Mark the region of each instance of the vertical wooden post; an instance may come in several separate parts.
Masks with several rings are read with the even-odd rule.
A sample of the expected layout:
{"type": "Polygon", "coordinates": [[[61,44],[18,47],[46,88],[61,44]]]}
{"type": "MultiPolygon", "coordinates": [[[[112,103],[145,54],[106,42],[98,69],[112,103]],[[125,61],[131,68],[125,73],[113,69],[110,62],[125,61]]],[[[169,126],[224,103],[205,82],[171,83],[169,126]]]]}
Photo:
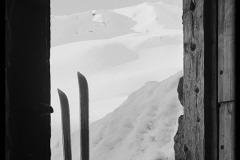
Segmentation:
{"type": "Polygon", "coordinates": [[[234,23],[235,9],[235,0],[219,0],[218,20],[218,24],[219,28],[218,29],[218,74],[219,72],[218,81],[218,102],[223,102],[230,101],[234,100],[234,89],[235,85],[234,78],[234,69],[235,63],[234,65],[235,53],[235,30],[234,26],[235,22],[234,23]]]}
{"type": "Polygon", "coordinates": [[[234,136],[234,125],[235,127],[234,120],[234,104],[233,102],[227,103],[222,103],[220,107],[219,116],[220,117],[219,121],[220,125],[219,134],[219,160],[233,160],[235,159],[234,152],[234,141],[235,143],[234,136]]]}
{"type": "Polygon", "coordinates": [[[235,30],[234,26],[235,22],[235,0],[219,0],[218,9],[218,24],[219,28],[218,29],[218,102],[220,107],[219,110],[219,160],[231,160],[235,159],[234,151],[235,145],[234,136],[235,130],[234,125],[235,127],[235,97],[234,93],[235,81],[234,73],[235,73],[234,67],[235,65],[234,61],[235,57],[235,30]]]}
{"type": "Polygon", "coordinates": [[[184,83],[183,87],[184,93],[184,99],[183,103],[184,107],[184,150],[186,159],[197,160],[204,160],[205,151],[204,148],[204,130],[205,132],[204,123],[204,38],[203,19],[204,1],[200,0],[183,0],[183,20],[184,42],[184,83]]]}
{"type": "Polygon", "coordinates": [[[205,0],[204,3],[204,60],[204,126],[205,130],[204,134],[205,144],[205,160],[218,160],[218,100],[217,102],[218,96],[218,83],[217,85],[218,77],[217,64],[218,60],[218,56],[217,52],[218,48],[218,21],[217,23],[218,17],[218,0],[205,0]]]}
{"type": "Polygon", "coordinates": [[[234,142],[235,124],[235,91],[234,62],[235,52],[234,48],[235,44],[235,30],[234,26],[235,20],[235,0],[210,0],[206,1],[194,0],[183,0],[183,19],[184,41],[184,99],[183,103],[184,107],[184,146],[185,158],[193,160],[197,159],[200,160],[208,159],[215,160],[219,159],[222,160],[231,160],[235,158],[234,152],[235,148],[234,142]]]}
{"type": "Polygon", "coordinates": [[[5,48],[6,46],[5,55],[6,59],[5,64],[5,94],[6,92],[5,107],[6,142],[5,144],[6,160],[50,160],[51,158],[50,140],[51,134],[51,123],[50,113],[53,111],[50,105],[50,21],[50,0],[31,1],[5,0],[5,34],[5,48]]]}

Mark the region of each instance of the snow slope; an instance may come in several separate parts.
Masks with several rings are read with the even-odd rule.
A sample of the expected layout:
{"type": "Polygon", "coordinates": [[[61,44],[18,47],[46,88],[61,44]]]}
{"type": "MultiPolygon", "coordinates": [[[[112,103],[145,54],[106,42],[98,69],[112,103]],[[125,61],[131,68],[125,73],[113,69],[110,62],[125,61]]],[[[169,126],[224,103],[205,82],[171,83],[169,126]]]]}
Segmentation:
{"type": "Polygon", "coordinates": [[[175,30],[182,30],[181,19],[181,14],[182,10],[178,7],[173,5],[167,5],[162,2],[157,3],[144,3],[137,5],[129,7],[121,8],[110,10],[95,10],[78,13],[66,16],[51,16],[51,45],[54,46],[73,42],[89,40],[103,39],[116,37],[122,35],[133,33],[159,32],[160,31],[167,30],[171,29],[171,31],[175,30]]]}
{"type": "MultiPolygon", "coordinates": [[[[54,15],[67,15],[82,12],[91,10],[95,9],[99,10],[100,9],[108,10],[110,9],[121,8],[125,7],[139,4],[145,2],[158,2],[159,0],[114,0],[70,0],[66,1],[60,0],[51,0],[51,13],[54,15]]],[[[178,5],[180,8],[182,5],[182,1],[180,0],[160,0],[167,4],[171,4],[178,5]]]]}
{"type": "MultiPolygon", "coordinates": [[[[54,112],[52,115],[53,122],[60,121],[60,114],[59,99],[57,93],[57,88],[59,88],[65,92],[69,99],[71,119],[72,123],[78,122],[79,118],[78,110],[79,106],[78,86],[76,73],[79,71],[86,76],[89,84],[90,104],[94,103],[95,104],[99,102],[109,100],[109,105],[97,105],[94,108],[90,106],[90,118],[91,122],[102,117],[94,117],[91,115],[92,111],[106,113],[104,107],[111,106],[112,108],[114,104],[111,99],[120,99],[120,97],[125,97],[148,81],[155,80],[160,81],[182,68],[182,45],[180,40],[177,44],[156,44],[157,46],[151,46],[155,44],[149,39],[144,40],[144,36],[137,35],[136,37],[132,36],[128,37],[118,37],[120,41],[116,42],[112,39],[103,44],[104,40],[100,41],[87,41],[55,47],[51,49],[51,78],[52,82],[51,89],[51,103],[54,108],[54,112]],[[141,40],[143,41],[142,45],[137,45],[137,41],[141,40]],[[128,44],[131,40],[135,43],[128,44]],[[135,37],[138,40],[134,40],[135,37]]],[[[164,41],[164,36],[161,40],[164,41]]]]}
{"type": "Polygon", "coordinates": [[[134,6],[109,10],[93,10],[66,16],[51,16],[51,41],[52,45],[51,50],[51,101],[54,111],[51,115],[52,133],[51,144],[55,144],[55,142],[61,135],[61,116],[59,98],[57,94],[57,88],[59,88],[67,94],[70,106],[71,124],[72,132],[78,128],[79,114],[79,102],[77,77],[76,73],[79,71],[86,76],[89,84],[90,104],[90,122],[93,122],[103,117],[108,113],[112,111],[124,101],[130,93],[139,88],[145,83],[153,80],[160,81],[169,76],[182,69],[183,59],[182,34],[181,15],[181,10],[179,7],[167,5],[162,3],[145,3],[134,6]],[[143,19],[151,19],[147,23],[143,24],[140,17],[144,12],[148,13],[143,19]],[[163,21],[151,17],[162,17],[163,21]],[[169,21],[164,20],[164,15],[169,21]]]}
{"type": "Polygon", "coordinates": [[[54,46],[83,40],[100,39],[111,38],[125,34],[132,33],[134,32],[130,28],[135,24],[132,20],[128,18],[110,11],[99,10],[101,11],[95,11],[94,13],[91,11],[80,13],[75,14],[67,16],[51,16],[51,29],[52,33],[51,34],[52,36],[51,45],[54,46]]]}
{"type": "MultiPolygon", "coordinates": [[[[144,86],[130,94],[126,100],[117,108],[103,118],[91,124],[90,125],[90,159],[93,160],[166,160],[174,160],[173,138],[177,130],[177,123],[179,115],[182,114],[183,110],[178,98],[177,91],[177,87],[179,79],[184,72],[180,71],[161,82],[153,81],[147,82],[144,86]]],[[[72,140],[73,160],[79,159],[79,131],[75,131],[72,135],[72,140]]],[[[52,160],[63,160],[61,140],[52,147],[52,160]]]]}
{"type": "Polygon", "coordinates": [[[143,33],[148,32],[158,31],[164,29],[162,28],[175,29],[181,29],[181,20],[179,17],[180,13],[181,15],[181,9],[178,7],[173,5],[167,5],[160,1],[161,2],[155,3],[147,3],[147,2],[140,4],[136,6],[127,7],[118,9],[114,9],[113,11],[121,15],[124,15],[129,18],[136,22],[136,25],[132,28],[134,31],[143,33]]]}

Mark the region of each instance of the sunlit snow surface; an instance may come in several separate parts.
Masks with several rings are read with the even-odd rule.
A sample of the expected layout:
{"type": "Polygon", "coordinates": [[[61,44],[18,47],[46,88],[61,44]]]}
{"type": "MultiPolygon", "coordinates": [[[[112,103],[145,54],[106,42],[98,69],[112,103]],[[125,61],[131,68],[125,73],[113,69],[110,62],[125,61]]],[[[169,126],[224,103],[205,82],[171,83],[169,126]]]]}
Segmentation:
{"type": "MultiPolygon", "coordinates": [[[[125,101],[111,113],[107,115],[103,118],[95,122],[90,125],[90,160],[155,160],[163,159],[174,160],[173,138],[176,133],[178,124],[177,124],[179,115],[181,115],[183,110],[178,98],[177,89],[179,79],[183,74],[181,70],[178,73],[161,82],[152,81],[147,83],[142,87],[129,95],[126,101],[125,101]]],[[[72,135],[72,140],[73,160],[79,159],[79,150],[80,152],[79,144],[79,131],[75,131],[72,135]]],[[[52,159],[62,160],[63,155],[61,151],[62,147],[61,140],[60,142],[52,148],[52,159]]]]}
{"type": "Polygon", "coordinates": [[[78,134],[79,122],[79,98],[77,76],[77,70],[86,76],[89,86],[91,134],[91,159],[94,160],[100,159],[105,160],[135,160],[139,159],[154,160],[162,156],[173,156],[173,149],[172,138],[179,113],[179,103],[177,99],[176,87],[180,74],[175,75],[170,81],[174,81],[166,93],[165,88],[159,82],[181,70],[183,65],[183,48],[181,16],[181,9],[175,6],[166,5],[162,3],[144,3],[134,6],[110,10],[97,10],[66,16],[52,16],[51,23],[52,38],[51,59],[51,104],[54,108],[54,112],[51,117],[52,127],[52,137],[51,141],[52,151],[52,160],[61,160],[62,155],[61,138],[61,119],[60,104],[56,89],[58,88],[65,92],[69,98],[71,121],[71,127],[73,134],[73,159],[79,156],[79,139],[78,134]],[[95,144],[101,133],[105,138],[97,145],[95,144]],[[157,127],[149,130],[145,128],[152,123],[157,127]],[[147,115],[153,110],[156,115],[152,117],[147,115]],[[143,86],[145,87],[136,92],[139,94],[130,94],[143,86]],[[116,116],[110,116],[114,114],[121,115],[120,117],[116,116]],[[110,125],[117,121],[117,125],[110,125]],[[56,46],[56,44],[66,43],[65,44],[56,46]],[[125,108],[122,113],[121,108],[125,108]],[[95,133],[92,134],[93,128],[95,133]]]}

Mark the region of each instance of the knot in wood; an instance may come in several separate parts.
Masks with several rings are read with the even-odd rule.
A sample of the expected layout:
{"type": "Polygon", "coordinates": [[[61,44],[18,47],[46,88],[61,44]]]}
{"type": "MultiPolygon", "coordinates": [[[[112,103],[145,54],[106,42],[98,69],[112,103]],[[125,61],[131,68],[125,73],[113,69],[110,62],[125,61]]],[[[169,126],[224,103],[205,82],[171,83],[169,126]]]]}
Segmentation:
{"type": "Polygon", "coordinates": [[[200,122],[200,118],[198,116],[197,118],[197,122],[200,122]]]}
{"type": "Polygon", "coordinates": [[[197,86],[195,89],[196,94],[197,93],[199,92],[199,88],[197,86]]]}
{"type": "Polygon", "coordinates": [[[220,75],[224,74],[223,73],[223,70],[220,70],[220,75]]]}
{"type": "Polygon", "coordinates": [[[191,51],[195,51],[196,47],[197,46],[193,43],[191,43],[190,46],[191,51]]]}
{"type": "Polygon", "coordinates": [[[194,11],[196,6],[195,7],[195,2],[194,4],[193,0],[191,0],[190,5],[190,9],[189,7],[190,11],[194,11]]]}

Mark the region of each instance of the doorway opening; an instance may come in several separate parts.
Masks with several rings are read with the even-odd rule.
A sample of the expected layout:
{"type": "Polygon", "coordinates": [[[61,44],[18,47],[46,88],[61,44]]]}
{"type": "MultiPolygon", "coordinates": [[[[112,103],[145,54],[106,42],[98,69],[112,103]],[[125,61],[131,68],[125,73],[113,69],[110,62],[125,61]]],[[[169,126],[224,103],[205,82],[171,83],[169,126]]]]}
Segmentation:
{"type": "Polygon", "coordinates": [[[178,125],[178,117],[184,112],[178,99],[177,86],[183,70],[183,48],[182,7],[181,1],[137,0],[133,2],[105,0],[97,1],[71,1],[66,2],[51,0],[51,105],[54,109],[51,122],[52,130],[51,146],[52,150],[52,160],[63,159],[60,101],[57,92],[57,87],[65,92],[69,100],[71,124],[72,152],[73,159],[79,159],[79,104],[77,72],[81,72],[87,78],[89,87],[90,155],[91,160],[100,159],[104,160],[131,159],[174,159],[173,141],[178,125]]]}

